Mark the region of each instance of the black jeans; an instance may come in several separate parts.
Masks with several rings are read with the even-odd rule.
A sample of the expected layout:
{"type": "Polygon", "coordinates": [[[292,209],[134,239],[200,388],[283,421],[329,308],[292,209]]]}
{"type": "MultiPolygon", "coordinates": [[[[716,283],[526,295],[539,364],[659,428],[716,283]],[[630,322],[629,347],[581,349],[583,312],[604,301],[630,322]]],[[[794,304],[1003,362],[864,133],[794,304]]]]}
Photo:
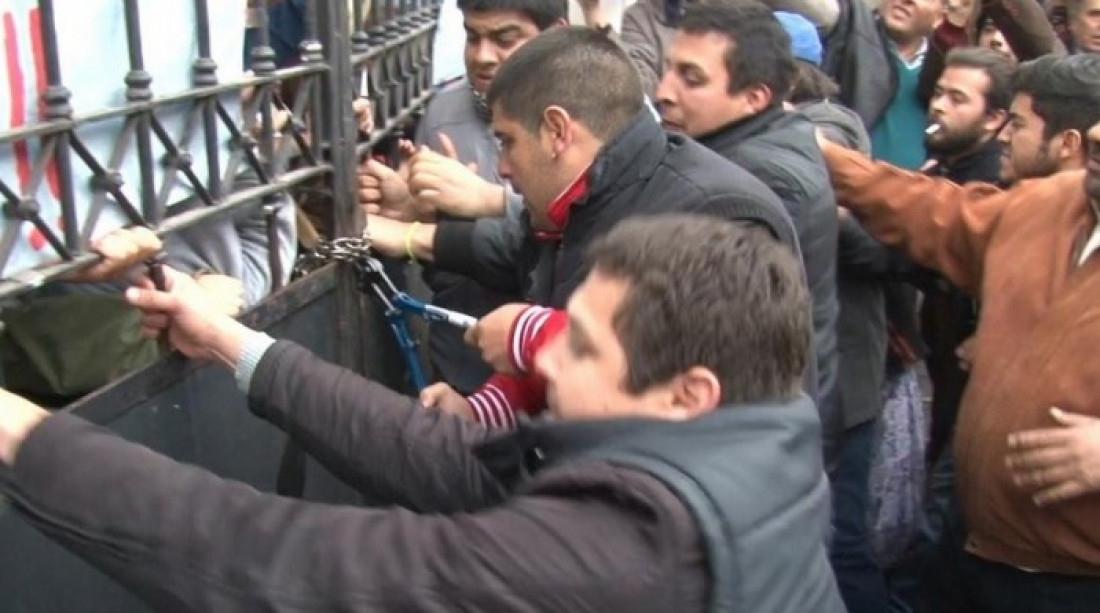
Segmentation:
{"type": "Polygon", "coordinates": [[[963,579],[965,610],[974,613],[1095,613],[1100,610],[1100,578],[1071,576],[1048,573],[1034,573],[995,563],[967,554],[963,563],[963,579]]]}

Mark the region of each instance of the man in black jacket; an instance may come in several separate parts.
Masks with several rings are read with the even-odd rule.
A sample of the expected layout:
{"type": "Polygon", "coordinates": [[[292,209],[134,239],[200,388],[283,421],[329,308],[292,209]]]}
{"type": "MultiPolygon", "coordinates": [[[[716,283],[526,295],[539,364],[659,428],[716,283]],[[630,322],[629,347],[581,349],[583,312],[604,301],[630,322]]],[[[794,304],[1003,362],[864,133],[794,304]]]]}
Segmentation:
{"type": "MultiPolygon", "coordinates": [[[[959,185],[975,181],[997,184],[1001,173],[1002,145],[996,138],[1008,120],[1008,112],[1012,99],[1013,64],[1004,55],[990,49],[963,48],[950,52],[931,99],[929,111],[929,129],[934,132],[926,137],[926,147],[932,156],[924,171],[932,176],[944,176],[959,185]]],[[[921,313],[921,331],[929,347],[927,366],[934,389],[931,415],[932,419],[928,458],[933,464],[946,447],[967,381],[966,372],[960,368],[956,349],[975,332],[977,321],[977,302],[930,271],[920,277],[924,298],[921,313]]]]}
{"type": "Polygon", "coordinates": [[[783,106],[795,69],[790,36],[767,6],[751,0],[735,2],[716,2],[691,5],[686,10],[668,54],[669,63],[656,94],[665,128],[687,134],[712,150],[749,171],[778,195],[794,222],[813,303],[814,345],[817,400],[825,422],[826,452],[830,451],[842,428],[836,414],[835,391],[838,367],[836,330],[838,310],[836,278],[838,225],[835,201],[826,168],[816,143],[813,123],[803,115],[786,112],[783,106]]]}
{"type": "MultiPolygon", "coordinates": [[[[396,256],[411,250],[420,260],[433,260],[437,267],[470,276],[489,286],[520,293],[536,304],[561,309],[586,273],[582,255],[589,244],[625,218],[671,211],[698,212],[762,227],[797,254],[797,240],[789,216],[774,193],[746,171],[689,139],[663,131],[645,105],[640,79],[628,57],[612,40],[587,28],[556,28],[541,35],[508,58],[494,77],[488,96],[492,109],[492,125],[501,145],[500,172],[524,198],[526,210],[518,216],[411,226],[377,216],[369,217],[368,229],[376,249],[396,256]]],[[[514,371],[507,358],[520,308],[510,305],[483,319],[475,336],[484,358],[500,372],[514,371]]],[[[489,385],[495,395],[505,384],[491,379],[489,385]]]]}
{"type": "Polygon", "coordinates": [[[624,222],[591,248],[592,271],[569,302],[569,329],[539,356],[557,421],[544,421],[496,438],[476,424],[416,406],[414,402],[209,309],[187,276],[166,269],[167,292],[131,289],[127,299],[145,311],[147,331],[165,332],[177,348],[192,357],[230,365],[260,414],[290,434],[348,484],[404,508],[348,508],[274,497],[172,461],[65,414],[49,414],[15,396],[0,391],[0,482],[15,507],[31,523],[144,598],[158,611],[332,610],[355,611],[744,611],[840,613],[843,609],[825,554],[829,493],[821,463],[817,411],[799,388],[809,340],[808,301],[798,262],[763,231],[707,217],[678,215],[624,222]]]}

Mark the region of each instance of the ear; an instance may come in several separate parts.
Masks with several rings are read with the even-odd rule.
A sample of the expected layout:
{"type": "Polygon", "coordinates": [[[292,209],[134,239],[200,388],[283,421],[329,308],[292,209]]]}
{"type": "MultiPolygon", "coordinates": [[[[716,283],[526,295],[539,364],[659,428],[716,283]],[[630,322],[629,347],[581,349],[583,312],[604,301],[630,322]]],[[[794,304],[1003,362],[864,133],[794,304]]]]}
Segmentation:
{"type": "Polygon", "coordinates": [[[708,413],[718,408],[721,404],[722,394],[721,384],[717,376],[709,369],[702,367],[696,366],[677,376],[671,389],[673,410],[685,419],[691,418],[708,413]]]}
{"type": "Polygon", "coordinates": [[[766,109],[772,104],[773,94],[768,86],[762,85],[753,85],[742,90],[746,101],[751,108],[754,114],[762,111],[766,109]]]}
{"type": "Polygon", "coordinates": [[[542,129],[544,136],[548,137],[550,146],[554,155],[561,155],[576,138],[575,127],[570,115],[566,110],[559,106],[551,106],[546,108],[543,114],[542,129]]]}
{"type": "Polygon", "coordinates": [[[1066,160],[1083,159],[1085,154],[1086,144],[1085,140],[1081,132],[1075,129],[1069,129],[1054,137],[1058,159],[1066,160]]]}
{"type": "Polygon", "coordinates": [[[1003,109],[997,109],[986,114],[986,118],[982,126],[983,130],[994,136],[1000,131],[1007,121],[1008,115],[1007,111],[1003,109]]]}

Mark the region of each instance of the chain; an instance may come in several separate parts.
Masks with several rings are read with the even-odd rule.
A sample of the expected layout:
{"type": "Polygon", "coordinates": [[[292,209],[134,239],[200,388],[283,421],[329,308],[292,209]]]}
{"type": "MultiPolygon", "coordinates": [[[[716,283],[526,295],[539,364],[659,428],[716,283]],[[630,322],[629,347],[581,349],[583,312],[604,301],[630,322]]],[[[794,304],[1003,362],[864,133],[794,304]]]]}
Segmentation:
{"type": "Polygon", "coordinates": [[[294,276],[297,278],[314,271],[334,261],[358,264],[371,257],[371,239],[365,235],[361,237],[343,237],[330,240],[323,240],[318,243],[315,248],[302,254],[295,266],[294,276]]]}

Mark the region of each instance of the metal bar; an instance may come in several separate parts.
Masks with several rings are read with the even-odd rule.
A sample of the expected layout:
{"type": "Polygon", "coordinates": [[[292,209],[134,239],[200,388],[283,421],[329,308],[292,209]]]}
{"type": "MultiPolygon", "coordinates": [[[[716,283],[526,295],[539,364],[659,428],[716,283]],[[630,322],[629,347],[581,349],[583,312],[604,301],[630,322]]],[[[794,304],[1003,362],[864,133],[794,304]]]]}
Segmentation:
{"type": "MultiPolygon", "coordinates": [[[[324,134],[329,145],[328,156],[333,168],[331,188],[334,210],[334,230],[337,236],[354,236],[360,233],[362,226],[362,215],[355,198],[356,143],[358,131],[352,112],[350,98],[345,95],[348,84],[352,83],[347,6],[345,2],[314,2],[319,29],[326,38],[322,40],[330,70],[323,84],[323,106],[327,119],[324,134]]],[[[363,349],[361,341],[365,318],[355,276],[348,271],[342,276],[339,288],[337,321],[333,331],[341,338],[354,341],[338,343],[338,359],[341,364],[359,372],[363,371],[363,349]]]]}
{"type": "MultiPolygon", "coordinates": [[[[201,89],[217,86],[217,64],[212,58],[210,34],[210,21],[208,0],[195,0],[196,24],[196,32],[199,53],[193,66],[193,84],[201,89]]],[[[196,100],[202,111],[205,150],[207,162],[207,184],[210,195],[215,200],[221,197],[222,189],[220,170],[220,148],[218,140],[218,126],[213,95],[209,98],[196,100]]]]}
{"type": "MultiPolygon", "coordinates": [[[[53,0],[39,0],[40,33],[46,58],[46,67],[47,87],[43,95],[45,123],[68,122],[74,113],[70,103],[71,93],[62,83],[58,45],[56,34],[53,0]]],[[[80,234],[75,208],[75,192],[70,151],[70,138],[68,133],[61,132],[54,150],[54,167],[62,210],[63,232],[66,246],[73,251],[80,249],[80,234]]],[[[0,143],[4,138],[0,133],[0,143]]]]}
{"type": "MultiPolygon", "coordinates": [[[[250,205],[256,206],[248,201],[260,199],[268,195],[288,190],[293,186],[314,177],[325,175],[333,170],[330,165],[311,168],[304,168],[289,172],[269,183],[239,191],[227,197],[223,203],[216,206],[200,208],[166,218],[156,229],[158,236],[164,236],[204,222],[227,217],[250,205]]],[[[74,259],[70,261],[46,265],[32,270],[22,272],[12,277],[0,280],[0,301],[9,299],[37,288],[46,282],[87,267],[98,261],[100,257],[93,253],[84,253],[79,255],[74,255],[74,259]]]]}
{"type": "Polygon", "coordinates": [[[185,92],[154,98],[147,102],[135,102],[116,107],[90,112],[67,119],[40,123],[15,129],[0,131],[0,144],[62,132],[71,131],[86,124],[153,111],[160,107],[177,103],[194,101],[222,94],[236,92],[247,87],[259,86],[286,79],[328,72],[328,67],[322,64],[307,66],[303,65],[279,70],[267,77],[248,77],[214,86],[189,90],[185,92]]]}
{"type": "Polygon", "coordinates": [[[262,208],[265,219],[265,227],[268,245],[268,258],[273,291],[283,287],[284,283],[285,269],[282,261],[279,247],[280,237],[278,232],[277,217],[282,204],[273,193],[267,199],[262,208]]]}
{"type": "MultiPolygon", "coordinates": [[[[147,103],[153,99],[151,87],[152,76],[144,67],[138,0],[124,0],[127,43],[131,69],[124,79],[127,86],[126,97],[128,102],[147,103]]],[[[151,110],[135,115],[135,132],[140,180],[140,200],[145,221],[154,225],[163,217],[163,208],[157,206],[153,170],[152,143],[150,121],[151,110]]]]}
{"type": "Polygon", "coordinates": [[[408,107],[395,117],[386,122],[385,126],[377,127],[375,132],[365,141],[357,144],[357,156],[360,157],[367,154],[399,127],[412,119],[427,103],[433,95],[433,91],[428,91],[424,93],[408,107]]]}
{"type": "MultiPolygon", "coordinates": [[[[165,148],[173,170],[182,172],[187,178],[196,195],[205,203],[209,205],[214,203],[211,195],[194,171],[192,166],[190,153],[181,150],[166,131],[160,121],[152,117],[151,125],[155,134],[165,148]]],[[[166,175],[162,198],[158,198],[158,202],[162,203],[166,207],[168,197],[175,182],[174,172],[170,172],[171,178],[166,175]]],[[[183,148],[187,146],[190,134],[193,129],[195,113],[190,113],[185,130],[187,137],[182,144],[183,148]]]]}
{"type": "MultiPolygon", "coordinates": [[[[233,142],[237,144],[239,151],[245,158],[251,167],[256,173],[261,181],[266,183],[270,180],[265,168],[257,156],[254,146],[255,142],[251,135],[243,133],[236,125],[226,109],[219,103],[217,107],[217,111],[223,122],[230,131],[233,142]]],[[[231,183],[236,174],[236,165],[232,159],[226,170],[226,183],[231,183]]],[[[254,98],[252,104],[246,105],[245,114],[250,112],[255,108],[251,105],[257,102],[254,98]]]]}
{"type": "MultiPolygon", "coordinates": [[[[121,179],[114,170],[108,172],[92,154],[78,137],[74,134],[69,138],[72,149],[86,166],[93,172],[94,178],[100,178],[104,183],[100,187],[113,196],[120,207],[126,213],[129,220],[135,224],[143,224],[143,219],[140,213],[130,200],[121,190],[121,179]]],[[[82,245],[83,237],[77,242],[82,245]]]]}
{"type": "Polygon", "coordinates": [[[285,139],[281,142],[276,155],[276,168],[281,170],[286,168],[295,149],[292,145],[296,146],[299,153],[305,158],[304,162],[309,165],[317,165],[319,156],[313,152],[314,144],[305,138],[306,123],[298,118],[305,116],[316,97],[313,92],[318,89],[315,79],[311,78],[304,81],[299,88],[294,101],[294,108],[290,109],[291,119],[289,126],[284,132],[284,136],[289,135],[291,139],[285,139]]]}

